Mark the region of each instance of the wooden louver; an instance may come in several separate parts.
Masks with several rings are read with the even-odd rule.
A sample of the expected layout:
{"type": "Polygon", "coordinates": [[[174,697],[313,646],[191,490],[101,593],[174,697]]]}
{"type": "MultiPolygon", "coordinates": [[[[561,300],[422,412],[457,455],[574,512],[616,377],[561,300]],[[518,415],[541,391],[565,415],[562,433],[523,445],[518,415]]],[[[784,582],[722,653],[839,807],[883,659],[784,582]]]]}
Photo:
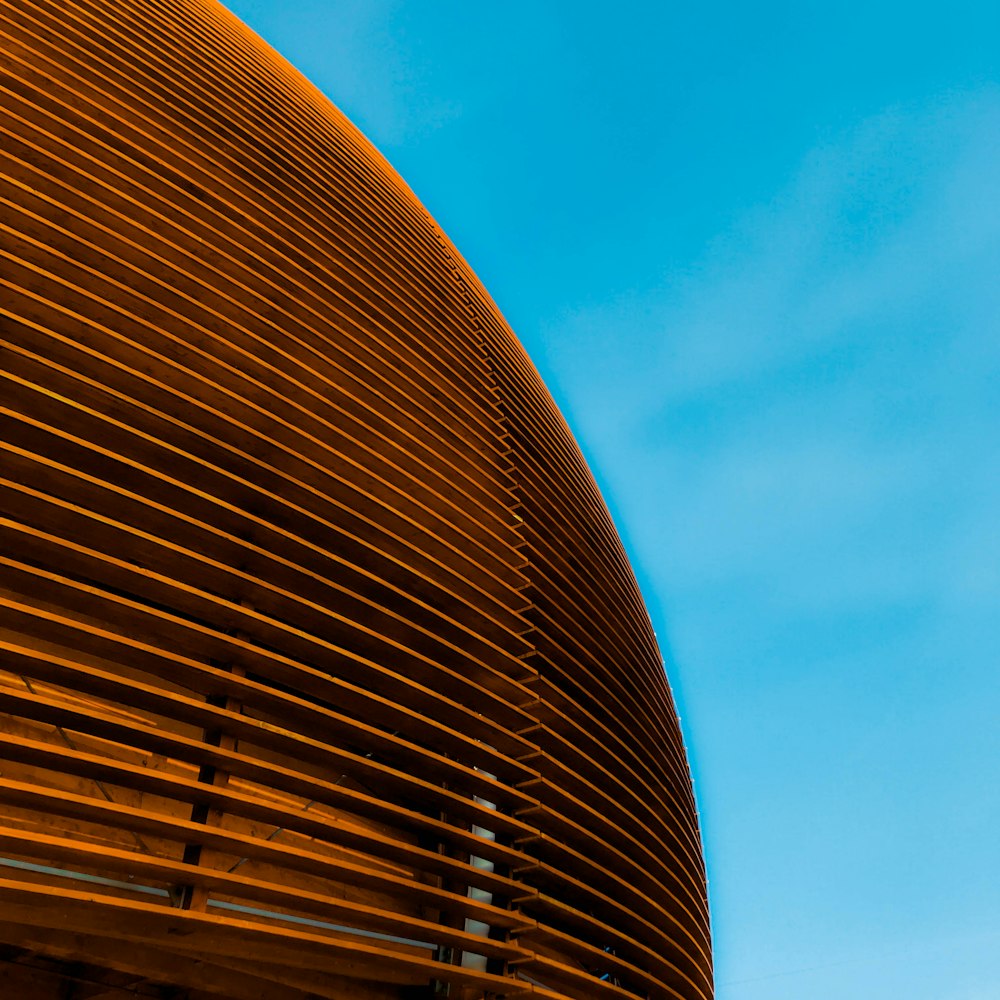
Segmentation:
{"type": "Polygon", "coordinates": [[[387,163],[319,92],[212,0],[6,0],[0,9],[0,713],[0,994],[22,997],[420,998],[493,996],[711,998],[712,984],[704,867],[685,753],[649,619],[605,506],[565,424],[502,316],[458,253],[387,163]]]}

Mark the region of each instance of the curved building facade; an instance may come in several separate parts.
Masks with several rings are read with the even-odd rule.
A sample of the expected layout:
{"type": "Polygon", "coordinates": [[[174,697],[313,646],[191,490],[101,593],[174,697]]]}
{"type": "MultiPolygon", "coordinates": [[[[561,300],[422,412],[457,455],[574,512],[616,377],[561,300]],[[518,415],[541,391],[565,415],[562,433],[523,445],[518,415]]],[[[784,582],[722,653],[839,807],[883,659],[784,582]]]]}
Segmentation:
{"type": "Polygon", "coordinates": [[[712,984],[704,867],[687,763],[662,663],[638,589],[605,506],[568,429],[508,325],[459,254],[388,164],[318,91],[212,0],[7,0],[0,14],[0,983],[15,997],[331,998],[636,997],[709,1000],[712,984]]]}

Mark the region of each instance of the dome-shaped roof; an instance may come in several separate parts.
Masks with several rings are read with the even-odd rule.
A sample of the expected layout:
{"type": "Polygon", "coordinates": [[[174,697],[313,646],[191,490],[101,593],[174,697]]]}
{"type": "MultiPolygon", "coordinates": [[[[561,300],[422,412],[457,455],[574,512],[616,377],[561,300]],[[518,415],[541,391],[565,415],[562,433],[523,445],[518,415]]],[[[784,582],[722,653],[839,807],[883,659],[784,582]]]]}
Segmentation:
{"type": "Polygon", "coordinates": [[[659,652],[635,580],[599,492],[565,423],[509,327],[462,258],[389,165],[321,94],[225,10],[208,0],[10,0],[2,6],[2,435],[0,615],[5,712],[0,740],[0,939],[13,981],[53,998],[68,980],[103,984],[103,996],[166,996],[170,984],[199,997],[483,997],[712,996],[705,876],[687,763],[659,652]]]}

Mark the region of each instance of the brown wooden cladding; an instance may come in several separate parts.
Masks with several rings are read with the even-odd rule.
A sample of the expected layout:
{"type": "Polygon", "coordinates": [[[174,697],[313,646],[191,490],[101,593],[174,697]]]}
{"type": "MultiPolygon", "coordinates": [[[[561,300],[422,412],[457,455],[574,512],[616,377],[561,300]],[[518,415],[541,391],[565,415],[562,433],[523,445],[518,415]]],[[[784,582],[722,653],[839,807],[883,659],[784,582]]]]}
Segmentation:
{"type": "Polygon", "coordinates": [[[468,266],[396,174],[330,103],[232,16],[210,0],[10,0],[0,8],[0,847],[0,980],[26,998],[76,995],[221,998],[636,997],[709,1000],[712,988],[705,872],[685,752],[651,625],[614,527],[571,434],[510,329],[468,266]]]}

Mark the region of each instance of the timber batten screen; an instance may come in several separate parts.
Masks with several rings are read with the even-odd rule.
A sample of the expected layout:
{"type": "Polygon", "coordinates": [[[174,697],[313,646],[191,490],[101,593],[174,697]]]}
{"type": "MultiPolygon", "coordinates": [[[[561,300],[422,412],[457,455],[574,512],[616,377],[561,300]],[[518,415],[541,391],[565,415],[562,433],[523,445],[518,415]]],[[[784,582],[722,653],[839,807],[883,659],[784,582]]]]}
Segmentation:
{"type": "Polygon", "coordinates": [[[651,626],[619,539],[578,448],[531,363],[476,277],[396,173],[327,100],[228,12],[208,0],[12,0],[0,9],[0,861],[0,981],[28,999],[72,995],[241,998],[638,997],[708,1000],[713,993],[704,867],[686,756],[651,626]]]}

